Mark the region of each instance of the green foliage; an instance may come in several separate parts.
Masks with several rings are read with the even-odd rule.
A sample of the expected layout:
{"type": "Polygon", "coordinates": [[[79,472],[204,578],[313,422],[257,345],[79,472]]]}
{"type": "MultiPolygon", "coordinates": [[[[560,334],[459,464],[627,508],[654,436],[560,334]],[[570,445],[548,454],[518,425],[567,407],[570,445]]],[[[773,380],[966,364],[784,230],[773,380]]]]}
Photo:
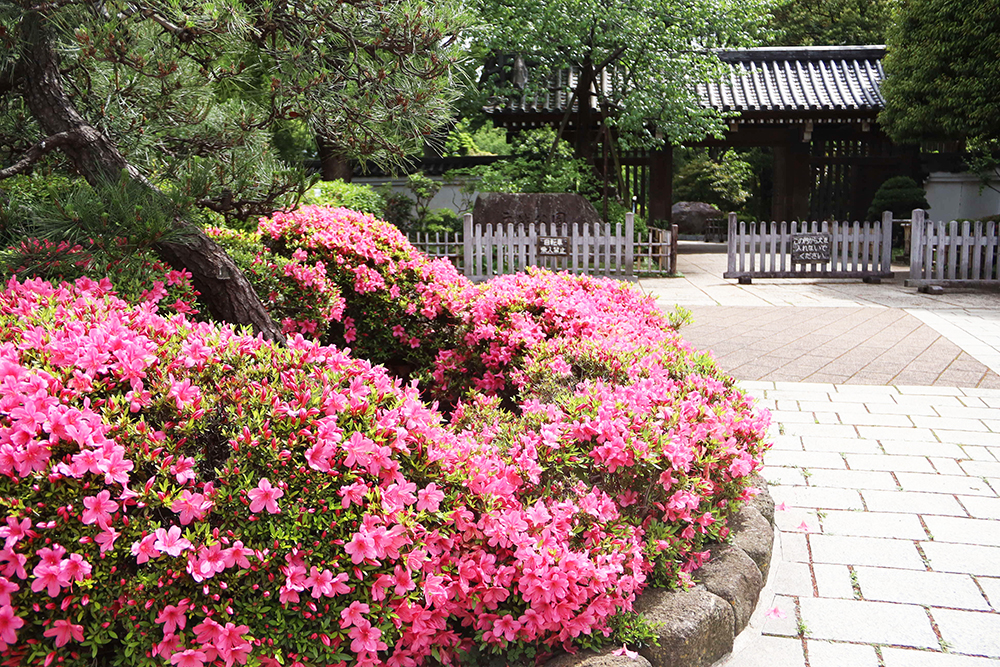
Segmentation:
{"type": "Polygon", "coordinates": [[[751,196],[750,190],[755,180],[753,168],[733,150],[728,150],[717,159],[713,159],[705,148],[694,152],[692,157],[678,170],[674,177],[673,192],[675,201],[696,201],[708,203],[723,211],[737,210],[743,207],[751,196]]]}
{"type": "Polygon", "coordinates": [[[668,325],[672,330],[677,331],[682,327],[694,323],[694,318],[692,312],[688,309],[680,305],[676,305],[673,311],[667,314],[667,319],[668,325]]]}
{"type": "Polygon", "coordinates": [[[909,0],[899,6],[895,22],[888,35],[888,50],[884,63],[886,77],[881,90],[887,104],[879,116],[879,121],[889,136],[898,143],[929,141],[962,141],[973,155],[990,156],[1000,150],[1000,94],[996,85],[1000,78],[1000,0],[909,0]]]}
{"type": "Polygon", "coordinates": [[[584,160],[574,158],[572,148],[566,141],[559,141],[552,159],[548,160],[550,150],[555,139],[555,130],[545,127],[520,133],[514,140],[512,152],[513,158],[477,168],[473,172],[481,178],[478,188],[482,192],[531,193],[571,193],[582,194],[593,202],[598,197],[599,185],[591,167],[584,160]]]}
{"type": "MultiPolygon", "coordinates": [[[[101,132],[133,168],[132,177],[176,193],[197,204],[239,220],[260,216],[293,203],[305,178],[301,162],[315,152],[316,137],[321,137],[339,153],[391,168],[422,147],[426,136],[447,118],[455,90],[449,71],[462,50],[456,37],[464,22],[462,6],[454,0],[384,2],[368,0],[347,3],[325,0],[306,4],[264,3],[171,3],[111,0],[95,12],[91,1],[75,0],[31,6],[9,0],[0,0],[0,127],[0,166],[32,158],[31,149],[63,127],[56,118],[78,117],[101,132]],[[51,56],[56,62],[45,82],[66,104],[53,109],[28,93],[38,83],[27,77],[29,66],[51,56]]],[[[90,182],[110,165],[80,158],[78,149],[65,153],[90,182]]]]}
{"type": "Polygon", "coordinates": [[[511,145],[507,142],[506,131],[484,123],[474,130],[471,119],[463,118],[455,126],[446,139],[444,156],[475,156],[506,155],[510,153],[511,145]]]}
{"type": "Polygon", "coordinates": [[[564,82],[554,86],[549,74],[573,66],[582,76],[579,101],[588,96],[589,82],[606,73],[610,86],[596,86],[594,121],[604,118],[618,129],[622,141],[629,146],[658,146],[666,140],[674,144],[720,134],[725,130],[720,115],[700,104],[691,82],[708,80],[721,75],[721,66],[711,49],[751,46],[768,19],[769,0],[703,0],[699,2],[672,0],[476,0],[473,5],[482,19],[476,38],[485,53],[518,54],[530,65],[524,78],[514,71],[517,63],[512,57],[504,62],[510,84],[501,85],[497,79],[483,95],[499,98],[531,99],[535,95],[551,95],[554,87],[569,95],[574,92],[564,82]]]}
{"type": "Polygon", "coordinates": [[[302,199],[302,205],[311,205],[335,207],[342,207],[380,217],[386,209],[386,198],[384,193],[368,185],[349,183],[342,180],[333,181],[319,181],[307,190],[302,199]]]}
{"type": "Polygon", "coordinates": [[[884,44],[887,30],[891,24],[894,0],[782,0],[773,12],[772,30],[773,34],[769,41],[772,45],[793,46],[858,45],[884,44]]]}
{"type": "Polygon", "coordinates": [[[894,217],[908,217],[912,209],[928,209],[929,205],[926,199],[924,190],[918,183],[908,176],[898,176],[887,179],[877,190],[867,214],[867,220],[880,220],[884,211],[892,211],[894,217]]]}

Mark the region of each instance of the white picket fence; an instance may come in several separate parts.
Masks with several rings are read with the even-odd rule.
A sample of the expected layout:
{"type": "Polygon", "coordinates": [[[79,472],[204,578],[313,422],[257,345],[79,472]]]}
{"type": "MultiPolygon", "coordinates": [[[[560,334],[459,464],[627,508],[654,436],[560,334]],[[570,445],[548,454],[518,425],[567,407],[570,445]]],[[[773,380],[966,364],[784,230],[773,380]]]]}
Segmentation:
{"type": "Polygon", "coordinates": [[[879,222],[773,222],[749,223],[738,221],[735,213],[730,213],[728,223],[728,265],[723,277],[739,279],[741,284],[749,284],[753,278],[861,278],[867,282],[878,282],[882,277],[891,278],[891,212],[879,222]]]}
{"type": "Polygon", "coordinates": [[[465,276],[475,282],[487,280],[496,275],[524,272],[528,266],[536,266],[553,270],[634,280],[634,216],[628,213],[625,224],[598,223],[593,225],[576,223],[561,223],[497,224],[474,222],[471,213],[464,216],[464,245],[463,268],[465,276]]]}
{"type": "Polygon", "coordinates": [[[905,285],[910,286],[940,285],[944,287],[981,286],[1000,286],[1000,251],[997,223],[977,221],[949,222],[938,222],[927,220],[924,210],[917,209],[912,212],[910,246],[910,273],[905,285]]]}

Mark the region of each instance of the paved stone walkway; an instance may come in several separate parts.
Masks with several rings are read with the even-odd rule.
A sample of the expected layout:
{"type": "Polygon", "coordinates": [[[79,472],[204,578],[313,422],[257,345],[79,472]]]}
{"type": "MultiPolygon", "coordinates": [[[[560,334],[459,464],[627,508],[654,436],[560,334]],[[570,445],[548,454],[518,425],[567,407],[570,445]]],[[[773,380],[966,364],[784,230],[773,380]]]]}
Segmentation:
{"type": "Polygon", "coordinates": [[[867,387],[800,383],[742,382],[763,407],[773,410],[773,449],[766,455],[764,474],[778,508],[775,514],[778,539],[769,580],[750,627],[739,637],[733,655],[722,663],[727,667],[844,667],[983,667],[1000,664],[1000,390],[914,387],[867,387]]]}
{"type": "Polygon", "coordinates": [[[776,543],[769,579],[750,625],[737,639],[733,654],[717,667],[987,667],[1000,661],[1000,295],[953,292],[931,297],[902,286],[902,278],[871,286],[858,281],[768,280],[744,286],[722,279],[726,256],[710,246],[683,243],[678,265],[685,278],[640,281],[641,287],[669,311],[676,303],[692,310],[696,321],[680,333],[698,348],[712,349],[720,364],[773,413],[773,448],[765,457],[764,474],[776,503],[776,543]]]}

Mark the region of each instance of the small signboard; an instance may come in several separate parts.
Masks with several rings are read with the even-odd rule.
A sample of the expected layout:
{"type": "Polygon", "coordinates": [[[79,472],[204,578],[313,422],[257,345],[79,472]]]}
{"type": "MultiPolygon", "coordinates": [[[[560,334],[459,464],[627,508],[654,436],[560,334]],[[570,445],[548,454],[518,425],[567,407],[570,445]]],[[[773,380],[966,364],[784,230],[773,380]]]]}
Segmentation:
{"type": "Polygon", "coordinates": [[[568,256],[570,245],[570,239],[566,237],[540,236],[537,240],[537,251],[540,256],[568,256]]]}
{"type": "Polygon", "coordinates": [[[804,233],[802,234],[793,234],[791,238],[791,256],[792,262],[801,263],[823,263],[831,260],[831,233],[804,233]]]}

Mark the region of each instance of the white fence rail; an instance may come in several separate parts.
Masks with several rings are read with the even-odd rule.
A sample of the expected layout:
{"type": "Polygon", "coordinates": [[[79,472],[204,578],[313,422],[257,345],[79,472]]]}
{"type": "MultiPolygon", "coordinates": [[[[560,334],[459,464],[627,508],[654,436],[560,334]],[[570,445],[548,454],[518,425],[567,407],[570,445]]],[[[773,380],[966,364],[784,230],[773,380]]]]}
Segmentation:
{"type": "Polygon", "coordinates": [[[905,285],[910,286],[940,285],[944,287],[979,286],[1000,286],[1000,249],[996,222],[970,221],[935,222],[927,220],[924,210],[917,209],[912,212],[910,250],[910,273],[905,285]]]}
{"type": "Polygon", "coordinates": [[[748,284],[754,278],[861,278],[868,282],[876,282],[884,277],[891,278],[891,213],[884,216],[882,221],[869,223],[849,222],[773,222],[749,223],[737,221],[736,214],[730,212],[728,223],[728,265],[724,278],[737,278],[743,284],[748,284]]]}
{"type": "Polygon", "coordinates": [[[625,225],[600,224],[593,227],[579,224],[493,225],[472,224],[471,215],[465,217],[465,233],[411,233],[408,238],[411,244],[431,257],[448,259],[471,280],[479,282],[499,274],[520,272],[532,265],[554,270],[634,280],[636,275],[655,276],[673,276],[677,270],[677,226],[667,229],[652,228],[638,240],[633,240],[634,217],[628,213],[625,225]]]}
{"type": "Polygon", "coordinates": [[[596,224],[564,223],[495,224],[474,222],[471,213],[464,216],[464,252],[463,265],[465,276],[475,282],[486,280],[496,275],[523,272],[528,266],[537,266],[553,270],[634,280],[634,216],[629,212],[623,229],[621,224],[601,223],[596,224]]]}

